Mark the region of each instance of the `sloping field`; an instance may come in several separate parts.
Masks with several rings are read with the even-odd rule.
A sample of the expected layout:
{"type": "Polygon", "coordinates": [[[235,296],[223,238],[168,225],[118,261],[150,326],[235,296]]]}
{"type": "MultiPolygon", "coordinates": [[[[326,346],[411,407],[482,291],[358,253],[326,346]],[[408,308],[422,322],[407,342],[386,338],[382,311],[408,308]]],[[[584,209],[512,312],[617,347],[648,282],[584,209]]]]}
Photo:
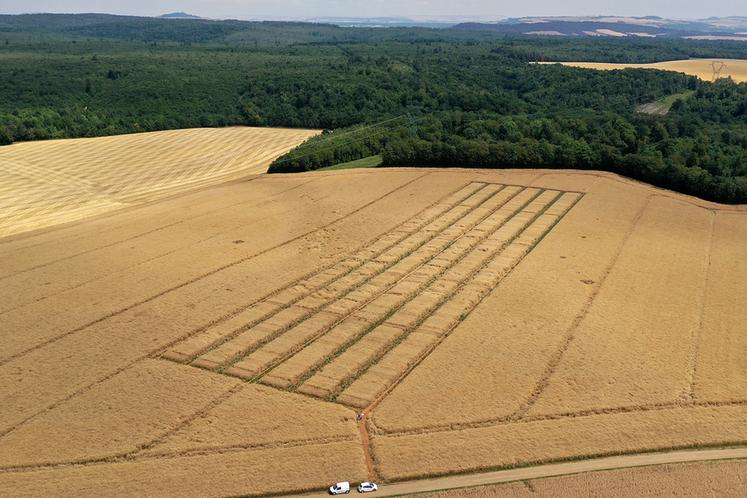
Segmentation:
{"type": "Polygon", "coordinates": [[[616,453],[632,453],[667,448],[747,444],[747,358],[744,248],[747,244],[747,207],[717,205],[637,184],[606,173],[517,170],[437,170],[409,168],[260,176],[193,192],[78,223],[0,239],[0,487],[10,495],[141,495],[178,496],[277,494],[319,489],[336,480],[398,480],[616,453]]]}
{"type": "Polygon", "coordinates": [[[559,62],[559,64],[574,67],[603,70],[611,70],[631,68],[654,69],[672,71],[685,73],[707,81],[712,81],[714,76],[714,63],[716,63],[716,69],[720,69],[717,77],[724,78],[731,78],[736,82],[747,82],[747,60],[731,59],[691,59],[644,64],[632,64],[585,62],[559,62]]]}
{"type": "Polygon", "coordinates": [[[20,143],[0,148],[0,237],[62,223],[78,220],[124,207],[151,201],[191,189],[215,184],[219,182],[265,172],[268,165],[276,158],[318,132],[308,130],[237,128],[164,131],[111,137],[20,143]]]}

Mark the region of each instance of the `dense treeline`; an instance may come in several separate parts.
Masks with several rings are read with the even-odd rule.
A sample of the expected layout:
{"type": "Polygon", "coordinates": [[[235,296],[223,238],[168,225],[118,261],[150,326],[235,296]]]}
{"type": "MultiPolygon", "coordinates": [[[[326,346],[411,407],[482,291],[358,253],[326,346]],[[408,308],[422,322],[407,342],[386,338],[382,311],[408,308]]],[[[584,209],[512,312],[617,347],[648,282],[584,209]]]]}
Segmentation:
{"type": "Polygon", "coordinates": [[[427,29],[354,29],[293,23],[256,23],[114,18],[110,16],[0,16],[0,145],[20,140],[106,135],[187,127],[242,125],[307,127],[330,130],[273,164],[272,171],[304,171],[381,153],[387,164],[598,168],[612,171],[716,200],[745,202],[747,85],[705,83],[677,73],[636,70],[606,72],[530,64],[539,60],[612,60],[637,62],[697,56],[747,58],[747,44],[720,42],[596,40],[561,40],[427,29]],[[652,117],[635,114],[636,106],[675,94],[693,95],[676,103],[667,117],[652,117]]]}
{"type": "Polygon", "coordinates": [[[712,200],[735,203],[747,203],[747,85],[737,85],[727,80],[713,84],[699,84],[696,92],[690,99],[676,101],[668,116],[650,116],[629,112],[619,113],[608,111],[593,112],[572,110],[560,111],[556,103],[548,105],[545,113],[506,115],[490,112],[464,112],[446,111],[408,120],[385,123],[358,131],[354,128],[317,137],[276,162],[270,171],[301,171],[352,160],[374,154],[382,154],[384,165],[443,166],[470,166],[492,168],[571,168],[607,170],[664,187],[712,200]]]}
{"type": "Polygon", "coordinates": [[[48,42],[35,45],[0,45],[0,127],[15,140],[23,140],[102,135],[185,127],[240,125],[285,126],[334,129],[409,112],[494,109],[507,114],[543,112],[546,101],[560,106],[622,111],[638,104],[694,86],[692,79],[677,74],[645,72],[596,73],[559,67],[541,67],[514,60],[498,42],[471,43],[442,42],[412,43],[393,42],[340,45],[299,45],[276,49],[257,49],[230,47],[133,45],[110,42],[48,42]]]}
{"type": "Polygon", "coordinates": [[[747,164],[744,160],[747,147],[747,132],[744,127],[735,126],[727,128],[701,123],[684,115],[666,120],[641,116],[626,119],[619,116],[604,113],[579,117],[559,117],[535,119],[502,117],[483,119],[454,115],[443,117],[419,129],[417,133],[392,139],[383,148],[384,165],[472,166],[493,168],[510,167],[572,168],[607,170],[654,184],[705,198],[729,202],[744,202],[747,197],[747,164]]]}

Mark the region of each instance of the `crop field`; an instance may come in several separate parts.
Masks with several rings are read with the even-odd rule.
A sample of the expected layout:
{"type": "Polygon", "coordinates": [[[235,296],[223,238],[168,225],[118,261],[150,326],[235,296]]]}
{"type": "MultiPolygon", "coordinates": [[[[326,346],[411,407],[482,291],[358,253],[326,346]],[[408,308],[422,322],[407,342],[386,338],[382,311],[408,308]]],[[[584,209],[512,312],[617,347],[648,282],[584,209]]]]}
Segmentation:
{"type": "Polygon", "coordinates": [[[730,78],[737,82],[747,82],[747,60],[733,59],[718,60],[714,59],[690,59],[688,60],[681,60],[642,64],[607,63],[589,62],[562,62],[558,64],[574,67],[603,70],[613,70],[630,68],[653,69],[680,72],[697,77],[706,81],[714,81],[714,63],[716,63],[716,69],[720,69],[717,77],[724,78],[730,78]]]}
{"type": "MultiPolygon", "coordinates": [[[[389,168],[253,176],[68,224],[0,239],[0,489],[13,496],[66,495],[275,495],[317,490],[338,480],[386,482],[612,454],[747,443],[746,285],[747,206],[722,206],[594,171],[389,168]]],[[[631,477],[609,477],[611,485],[579,481],[578,486],[612,493],[631,477]]],[[[531,482],[551,494],[559,480],[531,482]]]]}
{"type": "Polygon", "coordinates": [[[0,148],[0,237],[81,219],[129,206],[140,204],[192,189],[264,172],[273,160],[315,134],[309,130],[237,128],[179,130],[97,138],[20,143],[0,148]]]}
{"type": "Polygon", "coordinates": [[[562,477],[539,479],[501,485],[462,489],[418,495],[423,498],[533,498],[565,496],[572,497],[603,496],[608,497],[653,496],[672,496],[675,489],[678,497],[697,498],[705,496],[738,496],[743,494],[747,475],[747,462],[741,461],[677,464],[580,474],[562,477]]]}

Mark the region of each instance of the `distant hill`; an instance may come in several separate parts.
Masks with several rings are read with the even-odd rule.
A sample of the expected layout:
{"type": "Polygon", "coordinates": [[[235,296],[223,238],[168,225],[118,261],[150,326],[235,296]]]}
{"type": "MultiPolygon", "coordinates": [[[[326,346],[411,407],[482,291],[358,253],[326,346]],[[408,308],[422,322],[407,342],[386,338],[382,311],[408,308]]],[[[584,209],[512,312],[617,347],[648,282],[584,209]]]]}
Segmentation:
{"type": "Polygon", "coordinates": [[[457,22],[435,19],[415,19],[400,17],[374,17],[370,18],[346,17],[317,17],[305,19],[306,22],[328,24],[344,27],[415,27],[438,28],[447,28],[457,24],[457,22]]]}
{"type": "Polygon", "coordinates": [[[747,42],[747,19],[739,17],[718,18],[690,21],[672,20],[654,16],[638,17],[597,16],[593,17],[537,17],[511,18],[492,23],[462,23],[455,26],[456,29],[487,31],[509,34],[560,36],[627,37],[650,38],[674,38],[743,39],[747,42]]]}
{"type": "Polygon", "coordinates": [[[158,16],[159,18],[170,19],[202,19],[201,17],[183,12],[176,12],[172,13],[169,13],[158,16]]]}

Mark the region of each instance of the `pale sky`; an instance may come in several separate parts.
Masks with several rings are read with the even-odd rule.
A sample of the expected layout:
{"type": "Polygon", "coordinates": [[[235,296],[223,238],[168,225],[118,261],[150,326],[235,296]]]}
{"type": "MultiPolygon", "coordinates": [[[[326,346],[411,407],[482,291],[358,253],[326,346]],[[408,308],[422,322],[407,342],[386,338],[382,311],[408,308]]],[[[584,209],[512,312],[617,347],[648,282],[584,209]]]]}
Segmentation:
{"type": "Polygon", "coordinates": [[[63,12],[67,13],[96,12],[118,14],[153,16],[175,11],[183,11],[206,17],[248,19],[265,18],[346,17],[380,17],[413,16],[435,18],[450,16],[462,16],[480,18],[563,15],[658,15],[664,17],[687,19],[720,16],[738,15],[747,16],[747,1],[741,0],[631,0],[526,0],[522,1],[488,0],[245,0],[0,0],[0,14],[11,14],[37,12],[63,12]]]}

